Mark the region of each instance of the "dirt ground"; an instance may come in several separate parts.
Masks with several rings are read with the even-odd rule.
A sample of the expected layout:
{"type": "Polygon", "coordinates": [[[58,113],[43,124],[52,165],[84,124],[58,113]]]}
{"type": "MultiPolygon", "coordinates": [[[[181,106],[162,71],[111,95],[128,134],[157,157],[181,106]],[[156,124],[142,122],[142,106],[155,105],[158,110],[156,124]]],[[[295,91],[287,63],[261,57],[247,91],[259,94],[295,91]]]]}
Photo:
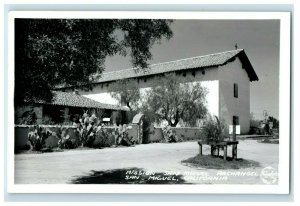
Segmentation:
{"type": "MultiPolygon", "coordinates": [[[[75,150],[70,150],[63,152],[36,154],[15,154],[15,184],[51,184],[74,183],[105,183],[100,179],[115,177],[119,180],[122,179],[139,179],[143,170],[144,178],[154,178],[158,184],[166,176],[175,175],[175,180],[171,179],[168,183],[220,184],[276,184],[278,180],[276,176],[278,169],[278,144],[270,144],[260,143],[255,140],[240,140],[238,147],[238,158],[253,161],[260,164],[252,167],[241,169],[226,169],[228,170],[197,168],[180,162],[181,161],[197,155],[199,150],[197,142],[167,143],[157,143],[142,145],[137,145],[133,147],[123,147],[99,149],[75,150]]],[[[206,144],[203,148],[204,155],[208,155],[211,149],[206,144]]],[[[227,154],[231,155],[231,149],[229,149],[227,154]]],[[[113,183],[123,183],[123,181],[117,181],[113,183]]]]}

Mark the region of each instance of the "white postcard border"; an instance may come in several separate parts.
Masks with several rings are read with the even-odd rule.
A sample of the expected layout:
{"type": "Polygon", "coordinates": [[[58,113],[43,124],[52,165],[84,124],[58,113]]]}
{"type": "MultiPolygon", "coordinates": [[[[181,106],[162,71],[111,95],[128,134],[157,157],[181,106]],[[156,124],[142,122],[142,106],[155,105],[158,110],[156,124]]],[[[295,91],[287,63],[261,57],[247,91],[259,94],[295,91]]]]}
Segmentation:
{"type": "Polygon", "coordinates": [[[197,193],[210,194],[289,194],[290,158],[290,12],[145,12],[129,11],[123,12],[105,11],[98,12],[88,11],[12,11],[9,13],[8,50],[8,114],[14,113],[14,55],[14,18],[143,18],[147,19],[152,18],[185,19],[255,19],[280,19],[280,67],[279,92],[280,96],[279,101],[280,135],[279,154],[279,181],[278,185],[109,185],[94,185],[42,184],[14,184],[14,115],[8,115],[8,132],[7,177],[7,191],[10,193],[188,193],[193,194],[197,193]]]}

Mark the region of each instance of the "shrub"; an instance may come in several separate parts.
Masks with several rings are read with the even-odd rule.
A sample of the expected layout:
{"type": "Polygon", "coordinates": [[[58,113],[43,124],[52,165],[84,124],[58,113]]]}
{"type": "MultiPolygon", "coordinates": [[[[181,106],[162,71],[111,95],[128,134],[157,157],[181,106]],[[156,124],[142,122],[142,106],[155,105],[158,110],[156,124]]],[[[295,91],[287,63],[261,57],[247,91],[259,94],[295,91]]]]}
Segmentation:
{"type": "Polygon", "coordinates": [[[71,149],[75,148],[77,144],[75,143],[77,142],[72,141],[69,134],[68,133],[68,129],[66,128],[62,128],[60,134],[59,132],[59,136],[58,147],[62,149],[71,149]]]}
{"type": "Polygon", "coordinates": [[[98,127],[96,132],[95,133],[95,138],[92,147],[97,148],[109,147],[113,145],[114,144],[128,146],[130,146],[136,143],[135,139],[129,136],[127,131],[128,129],[126,125],[121,126],[121,124],[119,127],[111,128],[104,128],[100,126],[98,127]]]}
{"type": "Polygon", "coordinates": [[[226,138],[228,137],[228,133],[226,123],[225,125],[224,121],[220,121],[218,117],[216,116],[213,117],[209,115],[207,119],[204,123],[202,129],[203,133],[203,137],[202,140],[206,142],[215,141],[222,141],[226,138]]]}
{"type": "Polygon", "coordinates": [[[182,138],[180,138],[176,135],[176,131],[175,133],[171,128],[171,126],[167,126],[162,128],[164,140],[165,142],[169,142],[169,143],[182,141],[182,138]]]}
{"type": "Polygon", "coordinates": [[[74,127],[76,124],[76,128],[66,128],[61,126],[56,128],[56,131],[54,132],[43,133],[42,128],[38,127],[36,128],[28,134],[29,145],[32,149],[36,150],[40,150],[47,147],[45,143],[45,139],[49,136],[54,134],[57,138],[57,144],[59,148],[64,149],[72,149],[81,146],[94,148],[98,148],[109,147],[115,144],[120,145],[129,146],[138,143],[137,140],[128,134],[128,128],[125,124],[122,126],[111,128],[104,128],[100,126],[100,122],[95,115],[89,116],[86,112],[82,118],[74,123],[74,127]]]}
{"type": "Polygon", "coordinates": [[[109,147],[113,145],[115,139],[112,133],[113,132],[108,130],[110,129],[103,128],[99,127],[101,128],[98,128],[95,134],[95,137],[93,142],[92,147],[97,148],[109,147]]]}
{"type": "Polygon", "coordinates": [[[37,116],[35,112],[33,107],[28,108],[26,107],[20,107],[16,109],[15,116],[15,120],[16,124],[21,124],[32,125],[36,124],[37,118],[37,116]]]}
{"type": "Polygon", "coordinates": [[[136,140],[131,136],[129,136],[128,132],[128,128],[126,124],[122,125],[124,126],[120,126],[117,128],[116,129],[114,134],[117,136],[115,136],[117,141],[116,140],[117,145],[131,146],[132,145],[138,143],[137,140],[136,140]]]}
{"type": "Polygon", "coordinates": [[[41,127],[37,125],[36,124],[33,128],[33,130],[28,133],[28,144],[30,148],[30,150],[39,151],[45,146],[45,141],[48,137],[52,135],[52,132],[41,127]]]}

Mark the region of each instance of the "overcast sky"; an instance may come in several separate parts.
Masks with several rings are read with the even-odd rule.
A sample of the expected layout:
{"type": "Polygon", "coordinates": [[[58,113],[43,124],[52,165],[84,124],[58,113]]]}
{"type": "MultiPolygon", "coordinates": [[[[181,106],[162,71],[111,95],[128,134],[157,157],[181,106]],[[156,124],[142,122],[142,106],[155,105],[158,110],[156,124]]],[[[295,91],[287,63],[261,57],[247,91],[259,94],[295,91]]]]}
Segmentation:
{"type": "MultiPolygon", "coordinates": [[[[279,86],[279,34],[280,24],[279,20],[175,20],[171,26],[174,36],[169,41],[163,40],[160,45],[154,45],[152,49],[153,59],[148,63],[156,63],[197,56],[226,51],[235,49],[234,46],[237,42],[239,48],[244,49],[254,68],[259,78],[259,81],[250,82],[250,112],[253,112],[256,118],[262,119],[263,111],[267,110],[268,114],[278,118],[279,86]]],[[[130,57],[125,58],[120,56],[108,57],[106,63],[106,72],[124,69],[131,68],[130,57]]]]}

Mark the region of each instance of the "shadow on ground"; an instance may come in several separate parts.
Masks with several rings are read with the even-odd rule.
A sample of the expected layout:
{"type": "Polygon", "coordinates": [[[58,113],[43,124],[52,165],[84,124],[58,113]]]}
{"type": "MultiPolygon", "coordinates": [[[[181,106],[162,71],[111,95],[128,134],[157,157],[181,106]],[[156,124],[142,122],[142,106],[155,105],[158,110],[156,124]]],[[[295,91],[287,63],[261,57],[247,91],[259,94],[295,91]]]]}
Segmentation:
{"type": "Polygon", "coordinates": [[[240,158],[236,160],[232,159],[231,157],[227,157],[227,160],[223,160],[223,156],[200,155],[197,155],[197,156],[189,158],[180,162],[188,166],[203,168],[210,169],[236,169],[253,168],[258,167],[260,166],[259,162],[254,161],[252,160],[248,160],[240,158]]]}
{"type": "Polygon", "coordinates": [[[112,170],[96,171],[91,171],[90,175],[78,177],[70,182],[73,184],[187,184],[184,179],[182,175],[170,175],[163,173],[155,173],[150,171],[146,171],[140,168],[131,167],[133,168],[116,169],[112,170]]]}

